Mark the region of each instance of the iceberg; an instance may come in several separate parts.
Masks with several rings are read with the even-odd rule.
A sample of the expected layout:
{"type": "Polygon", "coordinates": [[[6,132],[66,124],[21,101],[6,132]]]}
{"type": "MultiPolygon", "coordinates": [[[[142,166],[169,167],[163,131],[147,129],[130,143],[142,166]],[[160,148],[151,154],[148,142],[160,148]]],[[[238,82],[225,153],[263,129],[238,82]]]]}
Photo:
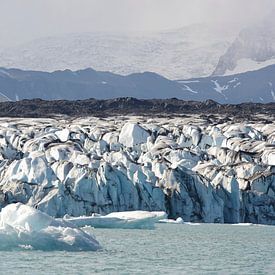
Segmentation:
{"type": "Polygon", "coordinates": [[[63,219],[77,227],[81,227],[90,226],[96,228],[110,228],[133,229],[152,229],[155,227],[155,223],[163,219],[167,218],[167,213],[160,211],[155,211],[151,212],[147,211],[127,211],[123,212],[114,212],[104,216],[97,214],[93,214],[92,216],[70,217],[66,214],[63,219]]]}
{"type": "Polygon", "coordinates": [[[11,204],[3,208],[0,214],[0,250],[26,249],[30,249],[48,251],[54,250],[75,251],[94,251],[99,249],[100,247],[99,243],[89,234],[78,228],[68,222],[61,219],[57,220],[42,212],[29,206],[19,203],[11,204]]]}
{"type": "Polygon", "coordinates": [[[179,216],[176,220],[172,219],[162,219],[158,221],[158,223],[171,224],[178,224],[193,225],[200,225],[200,223],[187,222],[183,222],[185,221],[180,217],[179,216]]]}
{"type": "Polygon", "coordinates": [[[184,224],[184,222],[182,218],[180,217],[175,220],[173,219],[162,219],[157,222],[162,223],[177,224],[184,224]]]}

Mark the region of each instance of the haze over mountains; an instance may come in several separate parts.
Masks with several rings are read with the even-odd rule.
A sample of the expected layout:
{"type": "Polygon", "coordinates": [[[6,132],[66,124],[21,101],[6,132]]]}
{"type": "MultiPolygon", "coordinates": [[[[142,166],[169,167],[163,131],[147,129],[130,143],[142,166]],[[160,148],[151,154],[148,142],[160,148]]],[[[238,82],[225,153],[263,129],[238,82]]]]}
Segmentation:
{"type": "Polygon", "coordinates": [[[274,29],[275,21],[272,11],[268,17],[240,31],[234,24],[227,27],[216,24],[203,24],[191,25],[180,29],[155,32],[125,34],[119,33],[87,33],[69,34],[60,36],[41,38],[20,46],[0,50],[0,82],[0,101],[39,98],[48,100],[55,99],[67,99],[72,100],[92,98],[104,99],[120,97],[133,97],[141,99],[156,98],[170,98],[174,97],[186,100],[204,100],[211,99],[221,103],[261,102],[266,103],[275,101],[275,33],[274,29]],[[17,69],[5,69],[13,67],[17,69]]]}
{"type": "Polygon", "coordinates": [[[170,79],[186,78],[208,76],[213,72],[218,62],[219,58],[226,50],[237,35],[237,30],[235,26],[226,27],[212,24],[200,24],[189,26],[174,30],[170,30],[159,32],[115,33],[84,33],[70,34],[53,37],[47,37],[35,40],[17,47],[0,50],[0,67],[17,68],[28,70],[51,71],[68,69],[73,70],[79,70],[89,68],[102,71],[108,71],[124,75],[147,71],[151,71],[162,75],[170,79]]]}
{"type": "Polygon", "coordinates": [[[17,68],[25,70],[34,70],[51,72],[57,70],[79,70],[89,68],[101,71],[107,71],[124,75],[149,71],[154,72],[170,79],[183,79],[213,75],[231,75],[248,71],[256,70],[275,63],[275,11],[271,11],[269,15],[244,28],[240,28],[237,24],[229,23],[224,24],[210,23],[190,25],[178,29],[154,32],[131,32],[114,33],[98,32],[67,34],[40,38],[18,46],[6,48],[0,48],[0,67],[17,68]]]}
{"type": "Polygon", "coordinates": [[[227,75],[239,73],[246,71],[259,69],[272,64],[275,64],[275,15],[275,11],[272,11],[268,16],[259,22],[254,24],[253,25],[243,29],[239,34],[235,40],[227,50],[224,55],[222,55],[214,72],[213,75],[227,75]]]}

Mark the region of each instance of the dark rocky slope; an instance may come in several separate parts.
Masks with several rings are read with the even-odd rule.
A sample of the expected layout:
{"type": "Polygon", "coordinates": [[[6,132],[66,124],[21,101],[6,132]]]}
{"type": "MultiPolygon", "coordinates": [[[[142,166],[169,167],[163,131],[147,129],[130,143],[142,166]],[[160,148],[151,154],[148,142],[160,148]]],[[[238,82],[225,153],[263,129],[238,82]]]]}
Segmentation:
{"type": "Polygon", "coordinates": [[[24,100],[16,102],[4,102],[0,103],[0,116],[3,117],[7,116],[14,117],[46,117],[58,115],[79,116],[99,116],[124,115],[128,114],[137,115],[155,115],[159,116],[167,114],[199,114],[203,115],[216,114],[225,115],[225,114],[243,118],[252,119],[257,114],[262,114],[271,119],[275,116],[275,103],[264,104],[256,103],[246,103],[234,105],[226,104],[223,105],[211,100],[208,100],[204,102],[190,101],[186,101],[175,99],[161,99],[143,100],[132,98],[116,98],[118,99],[101,100],[91,99],[85,100],[69,101],[65,100],[47,101],[39,99],[28,100],[24,100]]]}

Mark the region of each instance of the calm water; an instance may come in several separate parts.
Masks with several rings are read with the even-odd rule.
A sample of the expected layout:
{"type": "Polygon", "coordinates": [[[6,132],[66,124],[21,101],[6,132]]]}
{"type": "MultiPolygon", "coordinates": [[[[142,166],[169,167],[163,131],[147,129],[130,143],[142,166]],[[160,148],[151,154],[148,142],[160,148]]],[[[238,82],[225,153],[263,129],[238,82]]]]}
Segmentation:
{"type": "Polygon", "coordinates": [[[10,252],[0,252],[0,274],[91,274],[95,273],[108,274],[275,274],[275,227],[267,226],[207,225],[186,225],[158,224],[156,230],[120,230],[100,229],[93,231],[103,247],[102,251],[96,252],[71,253],[63,252],[22,251],[10,252]]]}

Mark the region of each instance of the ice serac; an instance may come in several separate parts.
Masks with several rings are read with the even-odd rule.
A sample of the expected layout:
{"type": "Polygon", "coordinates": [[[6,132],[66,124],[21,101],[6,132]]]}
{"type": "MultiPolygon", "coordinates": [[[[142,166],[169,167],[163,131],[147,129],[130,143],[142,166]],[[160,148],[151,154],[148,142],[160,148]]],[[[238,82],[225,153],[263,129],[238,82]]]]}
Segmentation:
{"type": "Polygon", "coordinates": [[[148,137],[149,137],[149,133],[139,125],[138,124],[130,123],[126,123],[122,128],[119,137],[119,142],[125,146],[128,147],[133,147],[137,145],[139,145],[146,142],[148,137]]]}
{"type": "Polygon", "coordinates": [[[48,251],[49,250],[83,251],[94,251],[100,248],[99,244],[93,237],[82,230],[75,227],[71,224],[62,220],[58,220],[51,217],[45,213],[26,205],[19,203],[11,204],[3,208],[0,214],[0,250],[10,250],[23,248],[48,251]]]}
{"type": "Polygon", "coordinates": [[[254,223],[275,224],[275,172],[274,167],[275,125],[269,118],[255,115],[255,120],[250,122],[233,120],[225,116],[209,116],[205,118],[196,115],[178,117],[174,116],[169,119],[128,116],[99,118],[89,117],[66,120],[66,118],[38,119],[22,119],[10,118],[0,119],[0,208],[12,203],[20,202],[33,207],[53,217],[67,219],[78,226],[86,224],[109,227],[144,226],[144,220],[136,217],[126,217],[128,212],[107,215],[114,212],[130,211],[131,215],[138,210],[152,212],[165,211],[171,219],[182,218],[184,222],[254,223]]]}

